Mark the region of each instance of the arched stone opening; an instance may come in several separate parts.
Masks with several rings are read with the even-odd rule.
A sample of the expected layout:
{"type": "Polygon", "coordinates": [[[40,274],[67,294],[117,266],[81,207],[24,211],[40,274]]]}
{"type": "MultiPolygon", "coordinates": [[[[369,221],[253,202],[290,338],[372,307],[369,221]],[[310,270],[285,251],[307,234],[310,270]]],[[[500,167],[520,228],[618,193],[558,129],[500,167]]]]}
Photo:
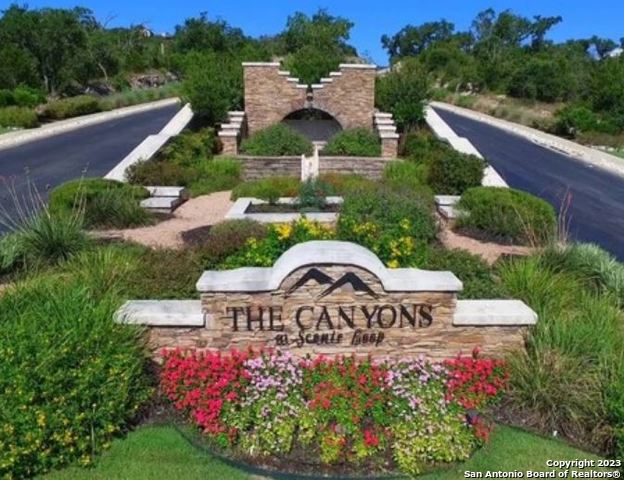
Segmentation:
{"type": "Polygon", "coordinates": [[[305,108],[291,112],[282,121],[282,122],[306,136],[310,141],[317,142],[325,142],[331,137],[343,129],[341,125],[332,115],[322,110],[313,108],[305,108]]]}

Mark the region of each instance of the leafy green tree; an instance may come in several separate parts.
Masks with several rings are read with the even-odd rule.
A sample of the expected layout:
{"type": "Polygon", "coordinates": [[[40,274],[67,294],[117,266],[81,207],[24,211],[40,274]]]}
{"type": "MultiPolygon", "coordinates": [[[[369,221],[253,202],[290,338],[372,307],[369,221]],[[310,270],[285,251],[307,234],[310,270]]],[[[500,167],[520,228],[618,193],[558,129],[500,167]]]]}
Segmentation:
{"type": "Polygon", "coordinates": [[[33,85],[40,85],[39,81],[37,65],[37,61],[27,50],[20,48],[17,45],[10,43],[0,46],[0,88],[12,89],[16,87],[20,84],[33,85]]]}
{"type": "Polygon", "coordinates": [[[417,27],[410,25],[406,26],[393,36],[383,35],[381,39],[382,46],[387,50],[391,61],[407,56],[413,56],[418,55],[437,42],[449,40],[453,34],[455,25],[445,20],[427,22],[417,27]]]}
{"type": "Polygon", "coordinates": [[[316,83],[324,76],[328,75],[330,71],[337,69],[340,63],[348,57],[356,55],[356,49],[347,43],[353,23],[341,17],[335,17],[322,9],[310,17],[303,13],[298,12],[288,18],[286,28],[280,35],[283,53],[287,54],[285,61],[285,67],[289,69],[291,73],[305,83],[316,83]]]}
{"type": "Polygon", "coordinates": [[[591,100],[594,110],[600,112],[604,112],[620,129],[624,129],[624,54],[614,58],[607,58],[601,61],[595,71],[591,83],[591,100]]]}
{"type": "Polygon", "coordinates": [[[68,81],[71,62],[78,52],[86,48],[87,41],[83,23],[92,21],[92,16],[89,10],[82,8],[75,8],[71,10],[49,8],[37,10],[29,10],[25,7],[13,5],[5,11],[0,23],[0,44],[5,45],[11,44],[24,47],[36,61],[37,68],[40,79],[43,85],[48,92],[54,93],[68,81]]]}
{"type": "Polygon", "coordinates": [[[243,74],[241,64],[238,59],[222,55],[218,55],[213,52],[203,53],[195,52],[185,56],[183,69],[184,79],[182,88],[184,100],[190,102],[196,115],[210,125],[225,120],[227,113],[230,109],[238,109],[242,108],[243,93],[242,78],[243,74]]]}
{"type": "Polygon", "coordinates": [[[175,49],[179,52],[199,51],[206,52],[230,52],[240,51],[249,40],[240,28],[235,28],[230,26],[224,21],[210,21],[207,16],[207,12],[202,12],[198,18],[190,18],[186,19],[183,25],[176,26],[175,31],[175,49]]]}
{"type": "Polygon", "coordinates": [[[424,116],[424,102],[428,98],[430,90],[430,82],[427,72],[416,58],[405,58],[389,73],[377,79],[376,84],[376,99],[377,105],[381,110],[393,113],[396,124],[404,131],[408,131],[422,121],[424,116]]]}

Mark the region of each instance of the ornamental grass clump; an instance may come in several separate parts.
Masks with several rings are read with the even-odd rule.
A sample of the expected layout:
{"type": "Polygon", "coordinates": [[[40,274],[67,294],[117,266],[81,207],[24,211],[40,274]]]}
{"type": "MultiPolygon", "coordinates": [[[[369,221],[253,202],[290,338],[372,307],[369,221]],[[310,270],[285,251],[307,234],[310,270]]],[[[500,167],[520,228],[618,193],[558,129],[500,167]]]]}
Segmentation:
{"type": "Polygon", "coordinates": [[[477,358],[477,351],[470,357],[459,356],[441,363],[432,363],[423,358],[376,362],[371,358],[359,360],[354,357],[323,357],[300,359],[279,350],[218,353],[177,350],[165,350],[161,382],[162,390],[176,409],[182,412],[211,439],[233,454],[258,458],[262,463],[270,456],[292,467],[295,461],[317,471],[327,465],[350,465],[354,468],[397,470],[415,476],[431,465],[463,460],[488,439],[491,425],[479,412],[500,399],[507,383],[507,375],[503,361],[477,358]]]}
{"type": "Polygon", "coordinates": [[[551,250],[543,254],[503,263],[498,270],[502,283],[510,297],[522,300],[538,314],[539,320],[531,330],[526,342],[527,350],[509,358],[511,378],[507,410],[533,427],[548,433],[556,432],[581,446],[597,448],[612,453],[617,445],[623,445],[621,435],[624,419],[618,399],[624,398],[624,361],[621,351],[624,335],[623,328],[624,314],[616,296],[587,284],[586,270],[565,267],[565,263],[557,262],[551,250]]]}

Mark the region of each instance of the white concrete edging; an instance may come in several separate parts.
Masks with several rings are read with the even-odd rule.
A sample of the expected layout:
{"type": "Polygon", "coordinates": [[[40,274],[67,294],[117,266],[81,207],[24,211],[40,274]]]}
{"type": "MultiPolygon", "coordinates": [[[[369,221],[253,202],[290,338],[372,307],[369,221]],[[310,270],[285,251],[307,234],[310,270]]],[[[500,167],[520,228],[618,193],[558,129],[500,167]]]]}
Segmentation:
{"type": "Polygon", "coordinates": [[[126,302],[115,314],[115,319],[116,323],[150,326],[165,327],[204,327],[206,318],[202,310],[201,300],[132,300],[126,302]]]}
{"type": "Polygon", "coordinates": [[[20,130],[0,135],[0,150],[15,147],[33,141],[76,130],[80,128],[105,122],[117,118],[121,118],[135,114],[156,109],[175,104],[180,102],[178,98],[171,98],[153,102],[121,108],[105,112],[101,112],[68,119],[55,122],[32,129],[20,130]]]}
{"type": "MultiPolygon", "coordinates": [[[[484,158],[469,140],[463,137],[459,137],[445,121],[428,105],[425,108],[425,120],[436,136],[440,139],[447,142],[451,147],[460,152],[466,154],[474,155],[480,158],[484,158]]],[[[509,187],[504,180],[492,166],[488,164],[484,171],[484,176],[482,182],[482,186],[503,187],[509,187]]]]}
{"type": "MultiPolygon", "coordinates": [[[[304,214],[295,212],[291,213],[245,213],[250,205],[266,204],[268,202],[252,197],[242,197],[237,199],[225,216],[225,220],[236,219],[249,219],[264,223],[288,223],[300,219],[304,216],[310,220],[326,223],[336,222],[338,216],[338,212],[309,212],[304,214]]],[[[297,198],[291,197],[280,197],[277,204],[292,204],[297,202],[297,198]]],[[[326,200],[328,204],[341,204],[343,200],[342,197],[332,196],[327,196],[326,200]]]]}
{"type": "Polygon", "coordinates": [[[528,306],[523,302],[519,300],[458,300],[453,319],[453,325],[458,326],[522,326],[533,325],[537,323],[538,317],[536,313],[528,306]]]}
{"type": "Polygon", "coordinates": [[[190,104],[186,104],[165,126],[158,134],[148,136],[111,170],[104,178],[123,182],[126,181],[126,170],[131,166],[139,162],[151,159],[170,138],[177,135],[186,127],[193,117],[193,113],[191,109],[190,104]]]}

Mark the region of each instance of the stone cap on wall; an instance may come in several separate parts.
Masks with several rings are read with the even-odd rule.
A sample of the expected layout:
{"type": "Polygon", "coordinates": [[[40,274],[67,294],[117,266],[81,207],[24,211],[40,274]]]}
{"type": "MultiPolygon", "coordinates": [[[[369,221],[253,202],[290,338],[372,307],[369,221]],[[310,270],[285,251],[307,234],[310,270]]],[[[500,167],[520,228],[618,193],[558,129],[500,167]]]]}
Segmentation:
{"type": "Polygon", "coordinates": [[[373,64],[358,64],[342,63],[338,65],[340,69],[371,69],[376,70],[377,66],[373,64]]]}
{"type": "Polygon", "coordinates": [[[355,243],[339,241],[310,241],[295,245],[281,255],[272,267],[248,267],[223,271],[205,271],[195,285],[199,292],[256,292],[277,290],[287,276],[295,270],[310,265],[351,265],[367,270],[377,277],[386,291],[431,291],[456,292],[462,290],[462,283],[452,272],[438,271],[429,271],[412,268],[388,269],[373,252],[355,243]]]}
{"type": "Polygon", "coordinates": [[[253,62],[249,61],[251,62],[242,62],[242,66],[245,67],[280,67],[280,62],[253,62]]]}

